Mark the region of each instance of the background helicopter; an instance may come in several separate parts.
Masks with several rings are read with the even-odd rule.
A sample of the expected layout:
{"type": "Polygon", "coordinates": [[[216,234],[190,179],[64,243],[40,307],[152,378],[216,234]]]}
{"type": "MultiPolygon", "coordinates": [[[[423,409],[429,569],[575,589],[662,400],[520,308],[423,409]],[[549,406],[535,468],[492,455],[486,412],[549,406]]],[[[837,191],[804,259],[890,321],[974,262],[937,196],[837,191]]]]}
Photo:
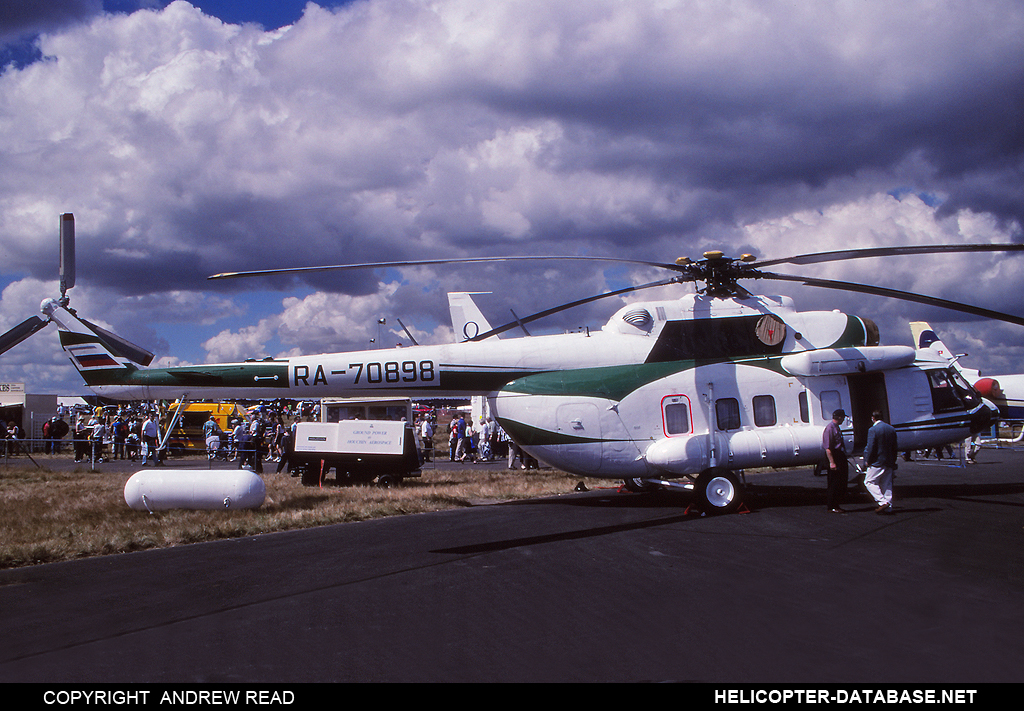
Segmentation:
{"type": "Polygon", "coordinates": [[[997,375],[982,375],[981,371],[964,366],[959,360],[968,354],[954,354],[935,332],[927,322],[912,322],[910,325],[916,347],[933,350],[939,356],[946,359],[984,397],[990,401],[998,408],[1000,420],[1011,423],[1024,423],[1024,374],[1016,373],[997,375]]]}

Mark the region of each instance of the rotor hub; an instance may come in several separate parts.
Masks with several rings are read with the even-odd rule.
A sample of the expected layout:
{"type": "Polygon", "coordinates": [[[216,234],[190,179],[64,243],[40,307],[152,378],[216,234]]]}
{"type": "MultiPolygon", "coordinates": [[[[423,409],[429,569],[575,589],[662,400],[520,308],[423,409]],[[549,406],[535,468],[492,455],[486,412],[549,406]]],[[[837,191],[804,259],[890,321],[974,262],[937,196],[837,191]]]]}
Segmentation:
{"type": "Polygon", "coordinates": [[[702,282],[706,285],[698,292],[721,298],[746,296],[750,293],[738,283],[740,279],[759,277],[757,271],[748,265],[757,259],[752,255],[745,254],[738,258],[726,257],[722,251],[706,251],[701,261],[693,262],[685,258],[676,259],[676,264],[680,266],[689,279],[696,282],[702,282]]]}

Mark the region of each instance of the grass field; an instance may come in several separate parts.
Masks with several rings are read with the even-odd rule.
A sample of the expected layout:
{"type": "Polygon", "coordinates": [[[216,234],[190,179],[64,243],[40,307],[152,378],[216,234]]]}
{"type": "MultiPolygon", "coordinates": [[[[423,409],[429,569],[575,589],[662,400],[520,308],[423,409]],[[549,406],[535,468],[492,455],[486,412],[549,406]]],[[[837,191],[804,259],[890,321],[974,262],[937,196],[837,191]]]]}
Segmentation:
{"type": "MultiPolygon", "coordinates": [[[[423,477],[408,479],[400,488],[388,489],[366,486],[302,487],[296,478],[268,471],[262,475],[268,491],[264,505],[254,510],[138,512],[129,508],[123,499],[124,486],[131,473],[89,470],[88,465],[59,468],[40,459],[40,468],[27,463],[0,467],[0,569],[272,532],[462,507],[483,503],[570,493],[582,478],[556,470],[510,471],[497,464],[492,468],[423,470],[423,477]]],[[[612,480],[583,480],[589,488],[616,486],[612,480]]]]}

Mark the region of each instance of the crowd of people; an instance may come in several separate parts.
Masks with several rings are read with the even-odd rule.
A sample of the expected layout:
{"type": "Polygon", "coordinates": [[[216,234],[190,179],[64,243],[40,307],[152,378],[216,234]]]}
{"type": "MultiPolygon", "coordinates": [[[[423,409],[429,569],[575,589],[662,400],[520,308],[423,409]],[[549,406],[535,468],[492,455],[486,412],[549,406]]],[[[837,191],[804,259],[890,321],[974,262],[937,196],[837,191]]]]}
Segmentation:
{"type": "MultiPolygon", "coordinates": [[[[167,452],[161,449],[165,434],[174,414],[173,408],[161,407],[151,403],[135,403],[116,406],[68,409],[62,408],[42,425],[42,452],[48,454],[73,453],[74,461],[98,463],[117,460],[141,461],[142,466],[162,466],[167,452]]],[[[317,414],[306,407],[308,403],[273,404],[256,406],[245,418],[232,418],[224,429],[212,414],[203,426],[203,438],[208,456],[239,462],[239,466],[250,466],[261,472],[263,461],[278,462],[282,468],[286,466],[295,422],[317,414]]],[[[0,422],[0,438],[11,453],[19,451],[13,440],[23,439],[18,424],[0,422]]],[[[185,448],[185,443],[179,436],[172,439],[174,446],[185,448]]]]}
{"type": "MultiPolygon", "coordinates": [[[[453,415],[448,425],[448,448],[449,460],[453,462],[491,462],[506,458],[508,468],[535,469],[539,467],[537,460],[527,454],[509,438],[499,424],[491,416],[480,416],[477,423],[463,413],[453,415]]],[[[435,432],[433,425],[427,420],[419,422],[421,440],[425,442],[433,440],[435,432]]]]}
{"type": "MultiPolygon", "coordinates": [[[[117,460],[140,461],[142,466],[162,466],[167,452],[159,449],[174,413],[174,406],[159,406],[154,403],[133,403],[114,406],[69,409],[64,408],[44,423],[42,451],[47,454],[73,453],[74,461],[98,463],[117,460]]],[[[224,427],[212,413],[202,427],[201,441],[209,458],[237,462],[239,467],[249,467],[262,472],[263,461],[277,463],[279,472],[287,468],[298,421],[318,419],[317,404],[282,402],[251,407],[246,418],[232,417],[224,427]]],[[[448,458],[454,462],[490,462],[507,459],[509,468],[537,468],[538,463],[515,445],[491,416],[481,416],[475,424],[471,416],[459,413],[452,417],[448,427],[448,458]]],[[[423,449],[424,462],[435,458],[435,439],[440,439],[435,412],[420,414],[415,423],[423,449]]],[[[22,438],[17,424],[0,422],[0,440],[22,438]]],[[[175,446],[184,444],[177,438],[173,438],[175,446]]],[[[201,451],[200,446],[188,448],[201,451]]]]}

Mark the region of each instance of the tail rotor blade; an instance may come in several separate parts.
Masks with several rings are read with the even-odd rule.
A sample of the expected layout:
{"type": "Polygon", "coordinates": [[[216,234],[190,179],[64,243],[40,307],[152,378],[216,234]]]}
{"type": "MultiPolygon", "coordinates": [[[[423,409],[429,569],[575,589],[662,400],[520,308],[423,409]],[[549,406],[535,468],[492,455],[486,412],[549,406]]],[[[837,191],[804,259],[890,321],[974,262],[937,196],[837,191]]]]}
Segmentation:
{"type": "Polygon", "coordinates": [[[105,344],[114,354],[130,360],[143,366],[148,366],[155,359],[155,354],[111,332],[106,330],[83,318],[79,317],[81,321],[88,325],[103,340],[105,344]]]}
{"type": "Polygon", "coordinates": [[[61,215],[60,228],[60,250],[59,261],[60,286],[62,295],[75,285],[75,228],[74,217],[72,213],[65,213],[61,215]]]}
{"type": "Polygon", "coordinates": [[[49,322],[37,316],[33,315],[5,333],[0,338],[0,355],[17,345],[38,331],[46,326],[49,322]]]}

